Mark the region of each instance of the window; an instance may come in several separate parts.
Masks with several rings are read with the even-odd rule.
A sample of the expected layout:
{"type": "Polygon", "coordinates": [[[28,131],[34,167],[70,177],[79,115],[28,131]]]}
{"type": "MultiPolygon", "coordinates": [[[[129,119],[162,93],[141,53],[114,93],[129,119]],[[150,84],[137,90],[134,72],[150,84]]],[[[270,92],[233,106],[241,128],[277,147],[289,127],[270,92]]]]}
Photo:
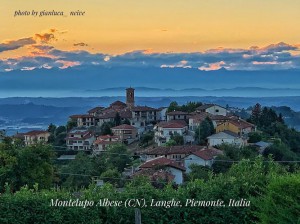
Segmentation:
{"type": "Polygon", "coordinates": [[[219,112],[219,109],[216,109],[215,112],[219,112]]]}

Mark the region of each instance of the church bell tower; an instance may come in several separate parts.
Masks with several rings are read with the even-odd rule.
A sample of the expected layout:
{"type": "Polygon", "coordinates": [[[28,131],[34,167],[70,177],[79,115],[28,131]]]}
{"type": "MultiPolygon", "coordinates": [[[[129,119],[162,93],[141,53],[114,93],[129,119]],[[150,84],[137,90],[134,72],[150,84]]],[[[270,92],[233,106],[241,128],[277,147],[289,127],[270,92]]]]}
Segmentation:
{"type": "Polygon", "coordinates": [[[131,108],[134,107],[135,102],[134,99],[134,90],[136,89],[129,87],[131,88],[127,88],[126,91],[126,103],[127,107],[131,108]]]}

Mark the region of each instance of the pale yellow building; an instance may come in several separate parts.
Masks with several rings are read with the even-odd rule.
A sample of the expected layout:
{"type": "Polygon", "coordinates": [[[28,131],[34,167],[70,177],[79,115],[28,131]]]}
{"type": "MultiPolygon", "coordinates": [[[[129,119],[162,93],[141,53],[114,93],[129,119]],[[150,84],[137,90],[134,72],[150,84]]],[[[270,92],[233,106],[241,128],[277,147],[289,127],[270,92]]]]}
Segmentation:
{"type": "Polygon", "coordinates": [[[24,139],[25,145],[32,145],[38,143],[44,143],[48,142],[48,138],[50,137],[50,133],[47,131],[33,130],[35,131],[31,131],[24,134],[24,139]]]}

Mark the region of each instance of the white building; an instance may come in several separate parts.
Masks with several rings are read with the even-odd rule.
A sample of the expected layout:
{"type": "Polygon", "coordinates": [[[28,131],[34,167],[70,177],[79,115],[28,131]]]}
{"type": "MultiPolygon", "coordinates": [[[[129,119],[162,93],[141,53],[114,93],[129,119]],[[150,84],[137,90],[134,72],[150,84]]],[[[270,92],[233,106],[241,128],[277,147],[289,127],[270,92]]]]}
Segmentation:
{"type": "Polygon", "coordinates": [[[184,165],[186,169],[186,173],[190,173],[191,171],[190,166],[193,164],[198,165],[211,167],[214,161],[214,158],[219,155],[223,154],[223,152],[214,148],[204,148],[204,149],[192,152],[191,154],[186,157],[185,156],[184,165]]]}
{"type": "Polygon", "coordinates": [[[167,119],[167,112],[168,108],[166,107],[162,107],[157,109],[158,111],[158,115],[157,119],[160,121],[166,121],[167,119]]]}
{"type": "Polygon", "coordinates": [[[223,144],[231,144],[240,147],[246,144],[245,143],[245,142],[243,138],[242,138],[238,135],[230,131],[224,131],[212,135],[208,137],[207,136],[209,146],[215,146],[223,144]]]}
{"type": "Polygon", "coordinates": [[[151,122],[155,122],[158,120],[159,116],[159,112],[157,109],[146,106],[135,106],[131,108],[131,109],[132,114],[131,125],[137,128],[139,134],[143,133],[146,129],[147,125],[151,124],[151,122]]]}
{"type": "Polygon", "coordinates": [[[166,171],[172,173],[170,174],[174,175],[174,182],[177,184],[182,184],[183,182],[183,172],[185,171],[185,167],[184,167],[173,161],[164,157],[160,157],[148,161],[143,164],[138,168],[142,170],[145,169],[154,169],[154,170],[158,169],[162,169],[166,171]]]}
{"type": "Polygon", "coordinates": [[[85,129],[81,129],[75,128],[70,131],[67,136],[66,139],[67,148],[70,150],[88,150],[92,148],[92,145],[95,139],[94,134],[91,132],[85,129]]]}
{"type": "Polygon", "coordinates": [[[170,111],[172,112],[168,112],[167,115],[167,121],[176,120],[187,120],[188,118],[189,113],[181,111],[170,111]]]}
{"type": "Polygon", "coordinates": [[[221,115],[225,116],[227,115],[227,111],[226,108],[222,107],[218,105],[212,104],[205,104],[201,106],[200,105],[197,109],[196,107],[196,112],[206,112],[213,115],[221,115]]]}
{"type": "Polygon", "coordinates": [[[98,154],[103,151],[106,151],[108,146],[112,145],[113,144],[121,143],[121,141],[118,136],[104,135],[105,136],[100,136],[94,141],[93,146],[93,154],[98,154]]]}
{"type": "Polygon", "coordinates": [[[177,134],[181,136],[187,136],[188,126],[185,121],[170,121],[166,122],[161,122],[154,126],[155,134],[155,141],[159,146],[165,143],[170,140],[172,136],[177,134]]]}
{"type": "Polygon", "coordinates": [[[24,139],[25,145],[32,145],[38,143],[47,143],[50,136],[50,133],[47,131],[35,130],[22,134],[24,135],[24,139]]]}

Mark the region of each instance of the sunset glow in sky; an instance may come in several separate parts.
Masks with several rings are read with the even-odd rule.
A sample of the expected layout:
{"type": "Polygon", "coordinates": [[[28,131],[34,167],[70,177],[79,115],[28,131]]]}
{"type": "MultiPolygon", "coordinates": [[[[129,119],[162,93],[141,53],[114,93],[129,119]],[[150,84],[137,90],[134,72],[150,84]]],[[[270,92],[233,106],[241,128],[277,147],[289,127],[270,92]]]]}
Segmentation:
{"type": "Polygon", "coordinates": [[[143,56],[162,56],[160,67],[195,67],[206,70],[222,68],[233,69],[237,68],[232,61],[219,57],[215,60],[193,59],[193,64],[185,54],[181,59],[168,62],[163,60],[166,54],[200,52],[202,56],[221,53],[238,54],[239,59],[247,59],[259,55],[260,59],[251,60],[251,66],[268,65],[266,66],[279,65],[285,68],[297,68],[299,59],[300,29],[300,1],[292,0],[253,0],[249,1],[243,0],[120,0],[62,0],[39,0],[3,0],[1,5],[0,14],[0,71],[7,71],[23,68],[36,68],[38,63],[40,63],[40,67],[56,67],[65,68],[82,64],[81,59],[75,60],[71,57],[61,57],[62,52],[85,52],[90,64],[100,64],[104,61],[108,63],[117,55],[128,56],[127,52],[139,53],[143,56]],[[40,11],[63,11],[67,16],[63,17],[59,16],[36,17],[30,16],[14,16],[15,10],[40,11]],[[20,62],[39,57],[48,58],[50,62],[39,62],[31,65],[20,65],[20,62]],[[85,16],[69,17],[69,11],[85,11],[85,16]],[[263,49],[269,49],[279,45],[279,50],[264,52],[263,49]],[[268,60],[259,60],[262,58],[268,58],[268,60]],[[199,60],[198,64],[193,66],[199,60]]]}

